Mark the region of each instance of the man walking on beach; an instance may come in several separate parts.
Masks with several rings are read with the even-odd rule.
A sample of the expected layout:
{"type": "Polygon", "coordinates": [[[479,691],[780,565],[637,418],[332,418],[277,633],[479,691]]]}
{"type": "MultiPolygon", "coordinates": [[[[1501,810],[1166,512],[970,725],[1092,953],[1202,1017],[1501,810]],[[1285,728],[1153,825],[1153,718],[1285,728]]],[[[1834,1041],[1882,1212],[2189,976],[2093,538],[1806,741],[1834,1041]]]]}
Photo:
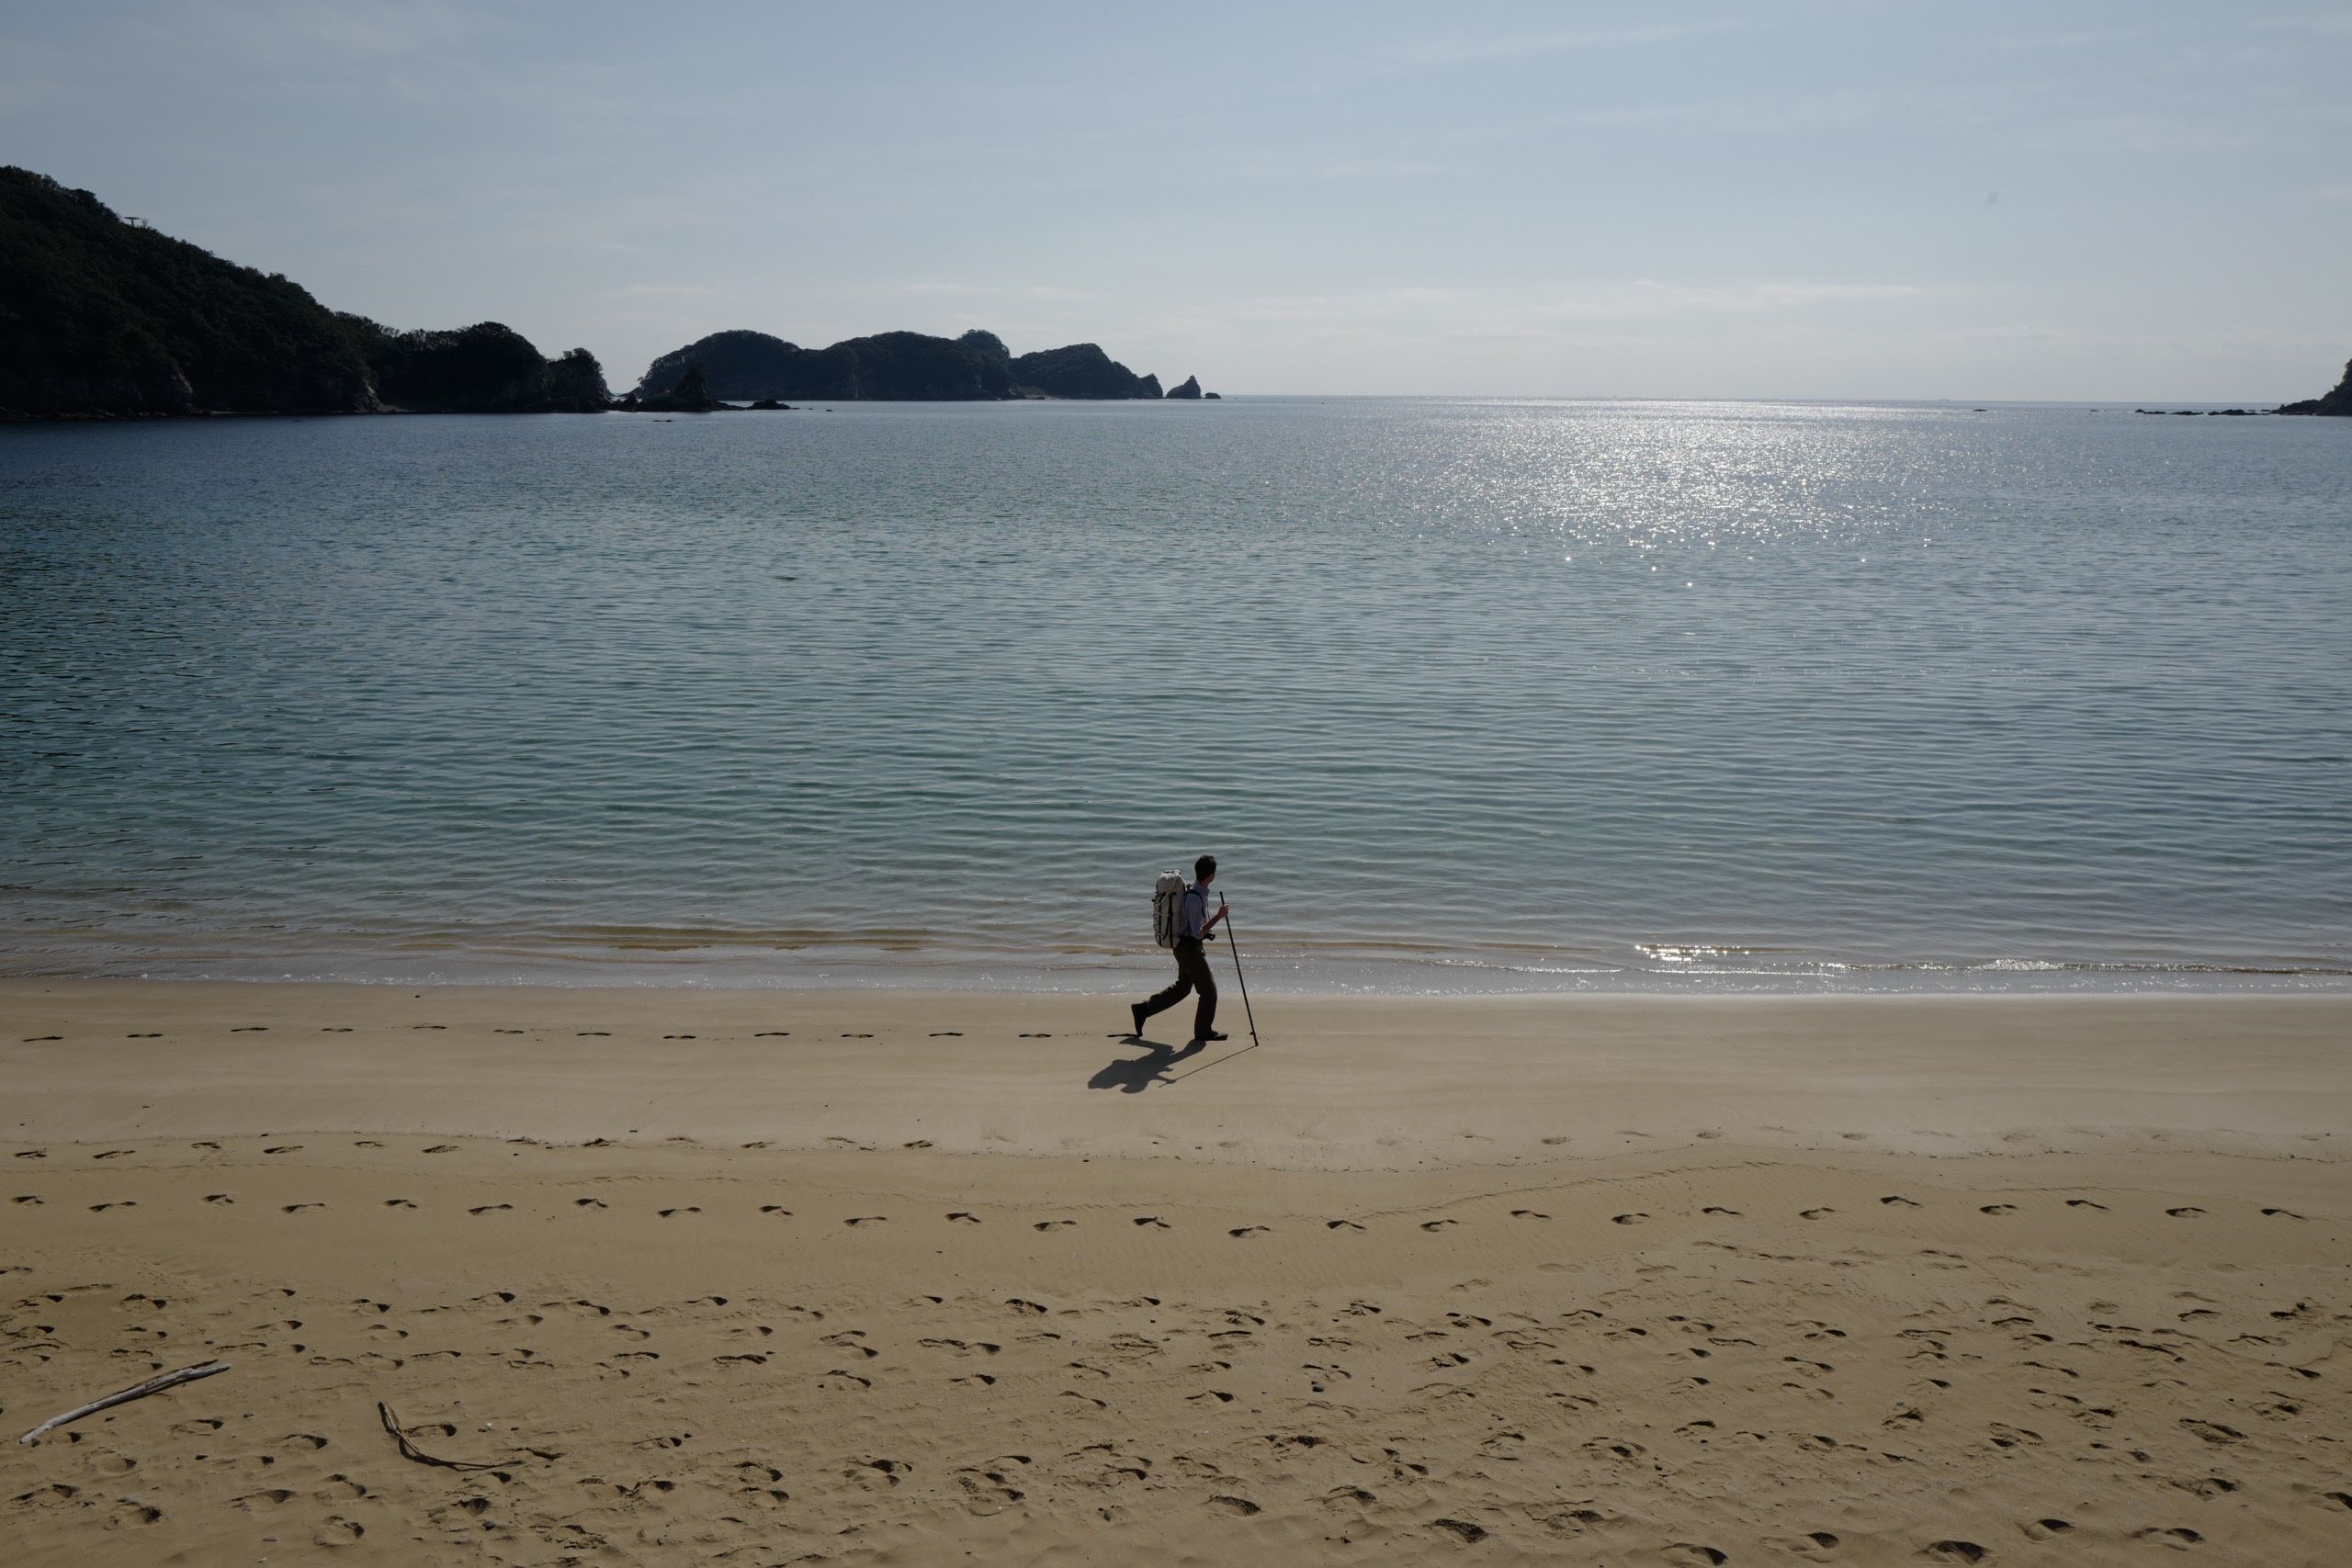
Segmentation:
{"type": "Polygon", "coordinates": [[[1217,870],[1215,856],[1204,854],[1195,862],[1195,880],[1186,887],[1179,902],[1177,933],[1173,948],[1178,972],[1177,981],[1145,1002],[1131,1004],[1135,1035],[1140,1037],[1146,1019],[1180,1002],[1188,993],[1198,991],[1193,1043],[1224,1041],[1227,1036],[1213,1030],[1218,991],[1204,953],[1204,943],[1226,913],[1222,906],[1212,914],[1205,901],[1217,870]]]}

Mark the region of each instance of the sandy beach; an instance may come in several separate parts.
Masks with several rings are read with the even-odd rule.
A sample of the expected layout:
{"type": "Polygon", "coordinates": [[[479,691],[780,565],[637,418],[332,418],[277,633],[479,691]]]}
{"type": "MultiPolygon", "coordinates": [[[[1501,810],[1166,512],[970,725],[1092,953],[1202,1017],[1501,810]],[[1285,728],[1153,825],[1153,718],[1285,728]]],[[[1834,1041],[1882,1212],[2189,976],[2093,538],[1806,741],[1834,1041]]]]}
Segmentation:
{"type": "Polygon", "coordinates": [[[1119,998],[888,992],[490,989],[19,982],[1,986],[0,1559],[19,1563],[1291,1562],[2338,1563],[2352,1558],[2347,1266],[2352,1266],[2352,998],[1261,999],[1260,1031],[1190,1055],[1124,1043],[1119,998]],[[39,1421],[153,1373],[220,1359],[231,1371],[17,1443],[39,1421]]]}

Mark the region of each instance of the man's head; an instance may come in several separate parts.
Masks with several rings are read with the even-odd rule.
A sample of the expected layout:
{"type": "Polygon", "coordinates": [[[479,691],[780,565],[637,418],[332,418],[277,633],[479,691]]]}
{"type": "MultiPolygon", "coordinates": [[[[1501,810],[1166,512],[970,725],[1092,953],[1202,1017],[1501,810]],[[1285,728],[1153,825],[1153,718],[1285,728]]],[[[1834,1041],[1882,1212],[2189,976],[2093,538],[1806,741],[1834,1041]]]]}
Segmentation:
{"type": "Polygon", "coordinates": [[[1205,886],[1213,881],[1216,873],[1216,861],[1213,855],[1204,854],[1195,861],[1195,884],[1205,886]]]}

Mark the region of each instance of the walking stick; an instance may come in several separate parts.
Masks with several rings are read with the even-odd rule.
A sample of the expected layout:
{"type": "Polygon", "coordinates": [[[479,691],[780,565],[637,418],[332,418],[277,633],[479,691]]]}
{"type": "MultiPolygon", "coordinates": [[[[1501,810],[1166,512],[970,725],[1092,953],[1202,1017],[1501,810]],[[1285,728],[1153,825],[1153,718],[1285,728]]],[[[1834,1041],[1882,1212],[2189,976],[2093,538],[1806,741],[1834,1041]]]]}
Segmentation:
{"type": "Polygon", "coordinates": [[[1254,1048],[1261,1044],[1254,1024],[1254,1014],[1250,1008],[1244,974],[1229,915],[1229,908],[1220,894],[1220,911],[1224,915],[1228,948],[1235,958],[1237,974],[1254,1048]]]}

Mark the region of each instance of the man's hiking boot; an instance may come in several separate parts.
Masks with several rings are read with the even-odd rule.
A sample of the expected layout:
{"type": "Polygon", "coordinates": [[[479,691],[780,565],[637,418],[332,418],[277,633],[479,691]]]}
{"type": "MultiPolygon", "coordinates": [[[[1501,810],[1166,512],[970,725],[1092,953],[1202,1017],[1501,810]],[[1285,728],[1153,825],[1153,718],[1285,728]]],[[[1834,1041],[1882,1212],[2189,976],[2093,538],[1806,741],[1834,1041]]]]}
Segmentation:
{"type": "Polygon", "coordinates": [[[1142,1036],[1146,1014],[1143,1006],[1139,1004],[1131,1004],[1131,1015],[1133,1021],[1132,1035],[1138,1038],[1142,1036]]]}
{"type": "Polygon", "coordinates": [[[1195,1043],[1221,1042],[1227,1040],[1228,1036],[1225,1033],[1212,1030],[1204,1032],[1195,1037],[1195,1043]]]}

